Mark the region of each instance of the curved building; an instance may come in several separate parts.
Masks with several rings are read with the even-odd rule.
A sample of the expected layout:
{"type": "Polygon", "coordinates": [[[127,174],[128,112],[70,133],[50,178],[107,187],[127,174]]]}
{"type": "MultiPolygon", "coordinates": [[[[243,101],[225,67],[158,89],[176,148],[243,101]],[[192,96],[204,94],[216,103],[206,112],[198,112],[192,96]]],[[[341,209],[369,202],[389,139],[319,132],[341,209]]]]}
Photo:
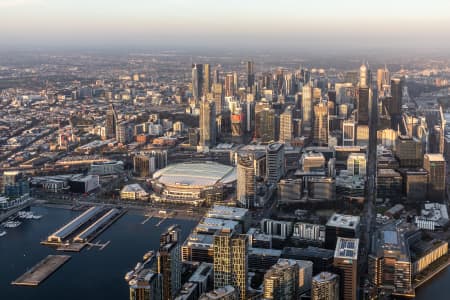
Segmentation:
{"type": "Polygon", "coordinates": [[[228,188],[234,189],[236,182],[236,172],[235,167],[221,164],[214,162],[206,161],[208,162],[179,163],[171,165],[154,173],[152,183],[152,188],[155,193],[157,201],[183,203],[198,205],[202,204],[206,200],[211,201],[218,200],[222,200],[228,188]]]}

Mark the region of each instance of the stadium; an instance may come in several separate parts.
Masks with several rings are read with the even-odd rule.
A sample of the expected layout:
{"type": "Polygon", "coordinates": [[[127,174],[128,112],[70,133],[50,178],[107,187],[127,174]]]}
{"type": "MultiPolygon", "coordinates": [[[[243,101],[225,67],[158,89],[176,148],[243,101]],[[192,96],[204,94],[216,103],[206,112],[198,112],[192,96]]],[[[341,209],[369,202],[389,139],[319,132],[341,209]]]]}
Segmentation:
{"type": "Polygon", "coordinates": [[[236,171],[235,167],[207,161],[208,162],[177,163],[169,166],[154,173],[152,181],[152,188],[154,192],[154,199],[157,201],[189,204],[197,206],[201,205],[206,202],[209,204],[222,201],[230,191],[234,190],[236,183],[236,171]]]}

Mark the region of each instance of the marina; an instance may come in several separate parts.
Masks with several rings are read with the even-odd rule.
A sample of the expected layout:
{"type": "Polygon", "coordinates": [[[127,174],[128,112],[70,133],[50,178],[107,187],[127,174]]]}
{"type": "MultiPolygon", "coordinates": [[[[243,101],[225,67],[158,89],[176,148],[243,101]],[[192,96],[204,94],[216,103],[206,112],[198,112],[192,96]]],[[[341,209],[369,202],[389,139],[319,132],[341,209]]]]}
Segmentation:
{"type": "Polygon", "coordinates": [[[71,258],[70,256],[66,255],[49,255],[42,260],[33,267],[11,283],[12,285],[31,286],[37,286],[57,270],[71,258]]]}

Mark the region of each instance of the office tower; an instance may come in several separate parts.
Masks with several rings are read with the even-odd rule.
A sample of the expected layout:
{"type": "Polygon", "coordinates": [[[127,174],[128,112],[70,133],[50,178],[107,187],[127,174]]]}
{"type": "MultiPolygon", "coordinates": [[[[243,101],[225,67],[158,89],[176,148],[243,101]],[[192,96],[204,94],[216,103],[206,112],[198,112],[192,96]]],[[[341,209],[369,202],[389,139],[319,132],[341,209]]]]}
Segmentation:
{"type": "Polygon", "coordinates": [[[255,83],[254,65],[253,61],[248,61],[246,62],[247,74],[247,87],[251,88],[251,91],[254,91],[252,90],[255,83]]]}
{"type": "Polygon", "coordinates": [[[280,179],[284,176],[285,172],[284,149],[284,145],[280,143],[272,143],[267,146],[266,151],[266,160],[267,182],[271,184],[277,184],[280,179]]]}
{"type": "Polygon", "coordinates": [[[312,282],[311,296],[311,300],[339,300],[339,276],[335,274],[327,272],[322,272],[317,275],[313,277],[312,282]]]}
{"type": "Polygon", "coordinates": [[[220,115],[222,113],[224,102],[224,98],[223,85],[220,83],[214,83],[212,86],[211,90],[212,94],[212,98],[214,99],[216,111],[216,115],[220,115]]]}
{"type": "Polygon", "coordinates": [[[105,134],[107,139],[117,138],[116,137],[116,128],[118,123],[118,119],[117,114],[115,108],[113,104],[110,104],[109,108],[107,111],[106,117],[105,134]]]}
{"type": "Polygon", "coordinates": [[[225,96],[227,97],[234,96],[235,91],[234,88],[234,78],[233,73],[227,73],[225,77],[224,85],[225,91],[225,96]]]}
{"type": "Polygon", "coordinates": [[[328,110],[327,106],[325,102],[318,102],[314,107],[314,120],[313,143],[320,146],[327,145],[328,137],[328,110]]]}
{"type": "Polygon", "coordinates": [[[199,145],[205,147],[205,146],[209,147],[213,147],[216,143],[216,117],[215,102],[206,100],[202,100],[200,107],[200,138],[199,145]]]}
{"type": "Polygon", "coordinates": [[[254,162],[254,158],[253,154],[249,153],[243,154],[238,154],[237,169],[237,200],[241,206],[248,208],[253,207],[255,202],[256,186],[255,171],[254,162]]]}
{"type": "Polygon", "coordinates": [[[233,87],[234,93],[237,93],[239,88],[239,79],[238,74],[235,70],[233,73],[233,82],[234,86],[233,87]]]}
{"type": "Polygon", "coordinates": [[[123,122],[118,123],[116,127],[116,139],[118,143],[126,144],[132,141],[133,139],[133,130],[134,125],[131,123],[127,121],[123,121],[123,122]]]}
{"type": "Polygon", "coordinates": [[[383,68],[381,68],[377,70],[377,85],[378,95],[382,95],[387,85],[388,86],[390,83],[390,73],[386,66],[383,68]]]}
{"type": "Polygon", "coordinates": [[[406,196],[408,200],[418,202],[425,202],[427,196],[428,176],[428,172],[422,168],[417,170],[407,170],[403,175],[403,180],[405,188],[406,196]]]}
{"type": "Polygon", "coordinates": [[[263,298],[269,300],[289,300],[298,298],[299,282],[299,267],[295,260],[279,260],[276,264],[271,267],[264,275],[264,291],[263,298]]]}
{"type": "Polygon", "coordinates": [[[316,274],[321,272],[328,271],[332,270],[333,261],[334,257],[334,248],[333,250],[315,247],[309,246],[307,248],[303,248],[285,247],[282,252],[281,258],[292,259],[299,261],[309,261],[313,262],[313,273],[316,274]]]}
{"type": "Polygon", "coordinates": [[[279,138],[280,142],[287,143],[291,142],[293,137],[293,116],[292,107],[288,106],[285,110],[280,116],[280,136],[279,138]]]}
{"type": "Polygon", "coordinates": [[[393,78],[391,81],[391,97],[392,95],[391,101],[389,105],[388,111],[391,117],[391,128],[395,130],[398,130],[400,126],[401,121],[402,107],[403,85],[403,80],[399,78],[393,78]]]}
{"type": "Polygon", "coordinates": [[[133,167],[134,167],[133,171],[137,176],[142,177],[150,177],[155,171],[167,166],[167,150],[155,150],[153,151],[147,152],[135,155],[133,158],[133,167]]]}
{"type": "Polygon", "coordinates": [[[299,203],[302,197],[302,179],[281,179],[277,185],[278,199],[278,205],[286,204],[286,205],[299,203]]]}
{"type": "Polygon", "coordinates": [[[245,122],[246,120],[245,130],[247,133],[251,133],[254,131],[255,125],[255,102],[253,101],[253,97],[250,97],[250,95],[247,95],[247,99],[244,103],[245,113],[245,122]]]}
{"type": "Polygon", "coordinates": [[[203,78],[202,95],[200,96],[206,96],[211,90],[211,73],[210,64],[203,64],[203,78]]]}
{"type": "Polygon", "coordinates": [[[368,67],[365,63],[363,63],[360,68],[360,72],[359,77],[360,75],[359,86],[361,88],[370,88],[370,81],[371,81],[369,68],[368,67]]]}
{"type": "Polygon", "coordinates": [[[366,175],[366,171],[367,169],[366,164],[367,160],[366,159],[366,155],[362,153],[351,153],[348,158],[347,161],[347,169],[349,173],[353,176],[363,177],[363,179],[366,175]]]}
{"type": "Polygon", "coordinates": [[[231,113],[231,123],[232,141],[235,143],[243,143],[244,128],[245,124],[245,119],[244,114],[241,107],[236,107],[234,111],[234,112],[231,113]]]}
{"type": "Polygon", "coordinates": [[[371,89],[367,87],[359,87],[358,91],[357,112],[357,121],[358,125],[368,125],[369,121],[369,105],[370,99],[372,96],[371,89]]]}
{"type": "Polygon", "coordinates": [[[312,97],[312,88],[309,83],[302,87],[302,120],[304,128],[307,127],[311,127],[312,123],[313,106],[312,97]]]}
{"type": "Polygon", "coordinates": [[[200,101],[201,98],[203,94],[203,88],[204,84],[203,82],[204,78],[203,73],[203,65],[201,64],[192,64],[192,93],[193,97],[196,102],[200,101]]]}
{"type": "Polygon", "coordinates": [[[302,167],[302,171],[307,172],[324,171],[325,169],[326,160],[322,152],[304,152],[300,160],[302,167]]]}
{"type": "Polygon", "coordinates": [[[358,269],[358,253],[359,239],[347,238],[338,237],[335,252],[333,265],[337,269],[340,276],[341,298],[343,300],[354,300],[358,299],[358,269]]]}
{"type": "Polygon", "coordinates": [[[424,164],[423,168],[428,172],[428,188],[427,190],[428,200],[436,202],[442,201],[445,199],[446,177],[446,163],[444,158],[442,154],[424,154],[424,164]]]}
{"type": "Polygon", "coordinates": [[[328,221],[326,225],[325,248],[330,249],[335,249],[338,237],[351,238],[358,238],[360,229],[360,217],[351,215],[345,215],[334,213],[328,221]]]}
{"type": "Polygon", "coordinates": [[[423,163],[423,146],[422,142],[415,138],[407,136],[401,135],[396,139],[395,154],[396,158],[399,160],[399,164],[401,168],[418,168],[422,167],[423,163]]]}
{"type": "Polygon", "coordinates": [[[215,289],[212,291],[204,294],[200,296],[199,300],[240,300],[239,295],[237,289],[230,285],[228,285],[223,287],[215,289]]]}
{"type": "Polygon", "coordinates": [[[237,234],[228,229],[223,229],[214,234],[214,288],[219,288],[230,285],[237,289],[239,295],[239,299],[246,300],[247,288],[248,262],[248,235],[237,234]]]}
{"type": "Polygon", "coordinates": [[[219,66],[216,66],[213,70],[213,82],[211,83],[216,84],[220,83],[220,71],[219,66]]]}
{"type": "Polygon", "coordinates": [[[276,125],[277,119],[275,110],[267,107],[260,108],[262,106],[258,104],[255,109],[255,138],[261,138],[262,142],[268,142],[276,140],[276,130],[277,126],[276,125]]]}
{"type": "Polygon", "coordinates": [[[160,247],[157,256],[157,272],[162,276],[161,288],[162,296],[162,300],[169,300],[173,299],[178,291],[181,287],[181,253],[179,240],[180,238],[180,229],[177,225],[173,225],[164,233],[160,236],[160,247]]]}
{"type": "Polygon", "coordinates": [[[158,274],[149,269],[143,269],[131,280],[128,282],[129,286],[130,296],[130,300],[162,300],[161,289],[161,283],[160,274],[158,274]]]}
{"type": "Polygon", "coordinates": [[[348,119],[343,121],[343,136],[342,145],[345,146],[354,146],[355,144],[356,130],[356,125],[354,120],[352,119],[348,119]]]}
{"type": "MultiPolygon", "coordinates": [[[[356,145],[359,146],[368,146],[369,142],[370,133],[370,129],[368,125],[359,125],[359,123],[356,127],[356,145]]],[[[375,133],[375,138],[376,136],[376,131],[375,133]]]]}

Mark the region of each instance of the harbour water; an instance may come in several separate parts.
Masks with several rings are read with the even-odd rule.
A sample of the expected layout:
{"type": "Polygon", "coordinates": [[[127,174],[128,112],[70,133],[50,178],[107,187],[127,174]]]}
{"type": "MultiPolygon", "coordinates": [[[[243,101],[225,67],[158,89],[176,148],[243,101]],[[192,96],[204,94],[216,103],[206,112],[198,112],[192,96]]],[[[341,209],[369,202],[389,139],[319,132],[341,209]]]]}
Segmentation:
{"type": "Polygon", "coordinates": [[[130,212],[126,214],[99,236],[96,240],[101,242],[112,241],[101,252],[98,248],[86,249],[79,253],[69,253],[73,258],[37,287],[28,287],[12,286],[11,283],[26,271],[49,254],[64,254],[49,247],[43,246],[38,243],[60,227],[81,213],[81,212],[58,208],[32,207],[31,210],[36,214],[44,216],[39,220],[24,220],[18,228],[7,228],[7,235],[0,237],[0,299],[14,299],[18,300],[39,299],[53,300],[60,299],[74,300],[85,299],[129,299],[129,292],[123,276],[140,261],[145,253],[149,250],[158,248],[160,234],[170,225],[179,224],[182,230],[183,241],[195,225],[195,221],[167,219],[158,227],[154,227],[161,219],[153,218],[144,224],[141,224],[145,216],[130,212]]]}

